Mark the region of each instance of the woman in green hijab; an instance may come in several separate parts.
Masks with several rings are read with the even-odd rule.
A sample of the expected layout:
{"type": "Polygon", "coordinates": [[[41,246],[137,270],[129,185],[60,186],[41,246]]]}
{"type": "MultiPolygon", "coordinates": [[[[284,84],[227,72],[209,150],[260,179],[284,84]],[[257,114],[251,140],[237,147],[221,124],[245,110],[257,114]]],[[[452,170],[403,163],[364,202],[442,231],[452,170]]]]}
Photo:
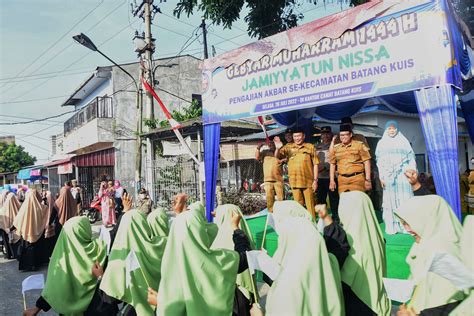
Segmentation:
{"type": "Polygon", "coordinates": [[[396,213],[407,231],[415,237],[415,242],[406,259],[410,267],[411,277],[417,284],[409,305],[417,314],[430,315],[434,313],[438,315],[446,315],[457,306],[464,297],[464,293],[458,289],[448,280],[432,272],[426,272],[431,259],[434,253],[447,253],[457,258],[461,259],[460,246],[462,231],[462,226],[449,205],[444,199],[436,195],[429,195],[412,198],[403,203],[396,213]]]}
{"type": "Polygon", "coordinates": [[[343,315],[344,307],[338,277],[334,275],[329,256],[323,238],[317,230],[308,211],[295,201],[277,201],[274,205],[273,215],[278,236],[278,247],[273,257],[280,266],[280,271],[269,290],[266,305],[266,315],[343,315]]]}
{"type": "Polygon", "coordinates": [[[153,238],[154,237],[156,236],[167,237],[169,233],[169,221],[168,216],[166,213],[165,209],[160,207],[161,208],[157,208],[150,213],[147,217],[147,221],[150,227],[153,238]]]}
{"type": "Polygon", "coordinates": [[[118,309],[116,304],[108,302],[107,297],[97,290],[98,286],[96,275],[101,275],[90,270],[100,270],[105,261],[105,245],[97,239],[92,238],[92,232],[90,223],[86,217],[74,217],[66,221],[60,234],[50,260],[46,282],[41,296],[37,301],[35,307],[25,311],[23,315],[37,315],[41,310],[47,311],[51,308],[56,312],[63,315],[116,315],[118,309]]]}
{"type": "Polygon", "coordinates": [[[340,197],[339,214],[341,223],[346,233],[350,246],[349,254],[344,263],[341,270],[341,276],[343,287],[346,315],[378,315],[382,316],[390,315],[391,304],[383,285],[383,278],[386,274],[386,266],[385,245],[382,232],[378,223],[371,200],[365,193],[359,191],[343,192],[340,197]]]}
{"type": "Polygon", "coordinates": [[[127,303],[135,309],[137,315],[153,315],[154,309],[147,301],[147,295],[148,287],[157,289],[160,283],[161,275],[160,271],[161,267],[161,263],[167,240],[167,238],[160,236],[153,236],[152,231],[147,221],[146,215],[136,208],[127,212],[122,215],[119,227],[108,260],[108,265],[102,280],[100,288],[108,295],[116,299],[127,303]],[[139,266],[137,269],[130,269],[126,267],[134,264],[131,262],[138,262],[139,266]]]}
{"type": "MultiPolygon", "coordinates": [[[[209,225],[206,221],[204,214],[204,206],[199,201],[190,206],[188,211],[183,212],[176,216],[171,227],[167,246],[163,257],[162,268],[162,280],[159,286],[157,315],[176,316],[199,316],[203,315],[210,316],[231,316],[232,312],[237,274],[248,268],[245,251],[250,249],[248,244],[237,251],[225,249],[212,249],[211,246],[216,236],[215,224],[209,225]]],[[[237,215],[232,215],[232,227],[234,231],[234,241],[236,240],[235,233],[243,233],[237,228],[241,217],[237,215]]]]}
{"type": "MultiPolygon", "coordinates": [[[[217,207],[214,212],[215,216],[214,221],[219,229],[216,237],[210,249],[225,249],[234,250],[235,246],[233,240],[234,230],[232,227],[232,215],[237,214],[243,216],[239,207],[231,204],[225,204],[217,207]]],[[[253,279],[248,269],[237,275],[236,288],[233,307],[233,315],[238,315],[242,316],[246,315],[250,315],[250,310],[253,300],[254,290],[253,279]]],[[[240,228],[250,242],[251,251],[255,249],[255,244],[247,224],[244,219],[240,221],[240,228]]]]}
{"type": "MultiPolygon", "coordinates": [[[[461,239],[460,248],[461,254],[461,258],[465,266],[470,269],[471,273],[474,273],[474,262],[473,258],[474,250],[474,246],[473,242],[474,238],[474,215],[468,215],[464,220],[463,229],[463,233],[461,239]]],[[[474,287],[466,291],[468,296],[458,307],[450,313],[450,316],[459,316],[468,315],[474,311],[474,287]]]]}

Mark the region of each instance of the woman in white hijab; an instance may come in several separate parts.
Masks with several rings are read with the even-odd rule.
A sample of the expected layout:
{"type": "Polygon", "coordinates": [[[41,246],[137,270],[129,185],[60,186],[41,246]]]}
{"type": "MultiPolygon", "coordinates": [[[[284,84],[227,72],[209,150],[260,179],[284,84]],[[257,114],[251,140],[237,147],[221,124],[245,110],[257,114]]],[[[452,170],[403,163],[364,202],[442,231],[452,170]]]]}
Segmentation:
{"type": "Polygon", "coordinates": [[[278,236],[278,247],[273,257],[280,266],[280,272],[273,282],[266,301],[266,315],[344,315],[344,304],[342,299],[340,282],[334,272],[323,238],[312,222],[312,218],[305,208],[295,201],[277,201],[274,205],[273,215],[278,236]]]}
{"type": "Polygon", "coordinates": [[[375,151],[378,170],[383,189],[383,217],[385,225],[385,230],[387,234],[404,233],[403,227],[394,215],[394,211],[399,207],[402,202],[414,196],[412,188],[405,175],[405,170],[416,170],[415,154],[409,142],[399,129],[399,127],[396,121],[388,121],[385,126],[385,131],[383,137],[378,143],[375,151]]]}
{"type": "Polygon", "coordinates": [[[428,264],[435,253],[446,253],[461,260],[460,246],[462,234],[462,227],[448,203],[438,195],[426,195],[412,198],[404,203],[396,213],[408,232],[415,237],[415,241],[407,257],[407,262],[410,267],[411,277],[417,285],[410,301],[410,306],[417,314],[428,315],[446,315],[459,304],[465,296],[463,292],[455,287],[450,281],[432,272],[428,272],[428,264]]]}

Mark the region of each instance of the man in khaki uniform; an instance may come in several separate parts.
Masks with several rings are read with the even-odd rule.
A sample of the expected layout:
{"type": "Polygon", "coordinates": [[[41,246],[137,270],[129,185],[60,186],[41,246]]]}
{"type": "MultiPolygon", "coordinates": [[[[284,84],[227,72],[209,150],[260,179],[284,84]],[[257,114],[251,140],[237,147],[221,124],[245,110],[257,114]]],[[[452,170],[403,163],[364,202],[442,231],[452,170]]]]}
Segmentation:
{"type": "Polygon", "coordinates": [[[275,144],[272,140],[267,147],[262,150],[263,146],[262,143],[257,146],[255,156],[256,160],[264,162],[263,163],[264,185],[266,194],[267,206],[269,212],[273,212],[273,207],[275,200],[275,193],[278,201],[282,201],[284,196],[283,187],[283,180],[281,164],[279,160],[275,156],[275,144]]]}
{"type": "MultiPolygon", "coordinates": [[[[363,142],[365,146],[369,147],[369,146],[365,137],[361,134],[354,134],[353,132],[352,139],[353,140],[363,142]]],[[[350,125],[350,126],[352,130],[354,129],[354,125],[351,118],[349,117],[345,117],[341,119],[341,124],[350,125]]],[[[337,135],[334,140],[334,144],[340,144],[341,142],[339,135],[337,135]]]]}
{"type": "Polygon", "coordinates": [[[315,212],[314,207],[315,203],[314,198],[314,193],[317,189],[318,175],[318,169],[319,159],[315,148],[313,144],[303,142],[306,136],[302,130],[293,130],[293,143],[289,143],[282,147],[282,142],[275,143],[277,149],[274,157],[287,159],[288,163],[288,172],[290,185],[292,189],[294,200],[305,206],[309,213],[315,218],[315,212]]]}
{"type": "Polygon", "coordinates": [[[339,193],[350,191],[367,191],[371,189],[370,159],[371,159],[369,148],[363,142],[352,139],[352,129],[350,125],[346,124],[341,124],[339,136],[342,142],[334,145],[333,151],[330,155],[330,190],[334,191],[336,187],[335,176],[336,167],[337,165],[338,177],[338,189],[339,193]]]}

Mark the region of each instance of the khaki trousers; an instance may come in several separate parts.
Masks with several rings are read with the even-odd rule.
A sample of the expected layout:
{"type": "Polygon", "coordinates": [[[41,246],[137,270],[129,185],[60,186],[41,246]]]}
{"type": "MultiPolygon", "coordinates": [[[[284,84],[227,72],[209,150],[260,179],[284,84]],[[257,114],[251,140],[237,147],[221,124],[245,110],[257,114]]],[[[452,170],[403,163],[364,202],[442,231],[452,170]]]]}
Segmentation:
{"type": "Polygon", "coordinates": [[[364,192],[366,191],[365,186],[365,175],[366,174],[362,173],[351,177],[345,177],[341,175],[338,176],[338,190],[339,194],[340,194],[347,191],[360,191],[364,192]]]}
{"type": "Polygon", "coordinates": [[[315,218],[315,206],[314,193],[312,187],[308,187],[310,188],[292,188],[293,196],[295,201],[296,201],[300,204],[306,207],[306,208],[311,215],[314,220],[315,218]]]}
{"type": "Polygon", "coordinates": [[[273,207],[275,200],[275,195],[277,196],[277,200],[279,201],[283,201],[284,194],[283,187],[283,182],[279,182],[277,181],[275,182],[264,182],[264,186],[266,194],[267,207],[269,211],[269,212],[273,212],[273,207]]]}

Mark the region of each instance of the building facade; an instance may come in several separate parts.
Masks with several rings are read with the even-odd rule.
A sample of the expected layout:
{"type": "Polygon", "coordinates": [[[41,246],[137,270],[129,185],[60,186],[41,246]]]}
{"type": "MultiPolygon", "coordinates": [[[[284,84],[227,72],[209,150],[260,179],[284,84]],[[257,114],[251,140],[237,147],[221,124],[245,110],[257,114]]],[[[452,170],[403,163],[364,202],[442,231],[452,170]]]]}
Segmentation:
{"type": "MultiPolygon", "coordinates": [[[[73,106],[76,112],[65,122],[63,134],[52,138],[52,150],[54,154],[68,155],[68,157],[60,159],[50,167],[53,177],[64,180],[76,178],[84,191],[84,204],[89,203],[98,191],[101,181],[120,180],[127,191],[134,192],[136,188],[135,179],[137,112],[136,91],[134,81],[115,65],[108,67],[100,67],[75,90],[61,106],[73,106]],[[61,166],[72,164],[72,168],[63,168],[61,172],[69,172],[60,176],[61,166]],[[59,175],[54,174],[54,168],[59,175]]],[[[201,92],[201,73],[199,67],[201,61],[193,56],[184,55],[170,58],[154,60],[155,89],[170,111],[181,110],[191,104],[191,95],[201,92]]],[[[139,82],[141,72],[139,63],[120,65],[139,82]]],[[[155,117],[159,120],[164,118],[159,108],[154,107],[155,117]]],[[[146,149],[143,145],[142,159],[142,165],[146,165],[146,149]]],[[[146,119],[147,108],[143,108],[143,119],[146,119]]],[[[142,167],[142,179],[145,178],[144,167],[142,167]]],[[[61,185],[63,181],[52,180],[61,185]]],[[[142,122],[144,132],[147,129],[142,122]]],[[[144,93],[144,107],[146,97],[144,93]]],[[[143,144],[147,142],[142,139],[143,144]]]]}

